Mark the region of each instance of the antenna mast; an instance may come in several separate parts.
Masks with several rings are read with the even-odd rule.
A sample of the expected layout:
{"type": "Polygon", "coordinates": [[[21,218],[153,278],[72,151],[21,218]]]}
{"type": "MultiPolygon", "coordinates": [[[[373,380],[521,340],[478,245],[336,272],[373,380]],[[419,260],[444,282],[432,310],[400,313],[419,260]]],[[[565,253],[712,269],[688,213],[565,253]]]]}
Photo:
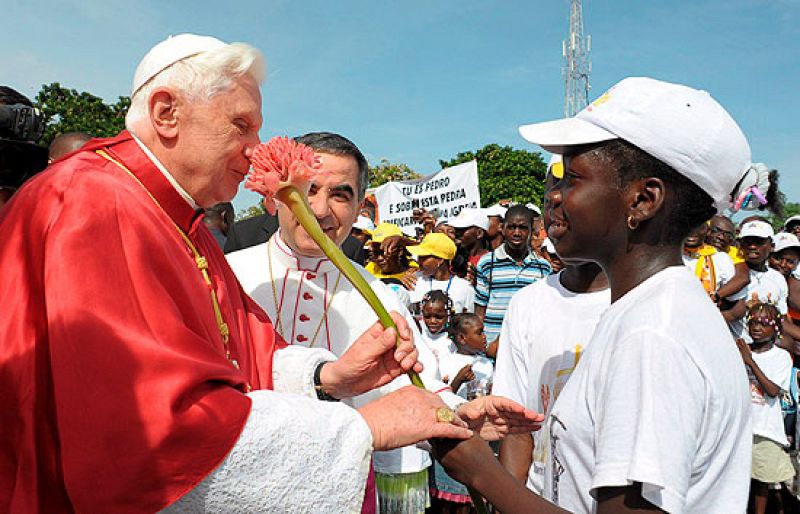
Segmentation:
{"type": "Polygon", "coordinates": [[[571,117],[588,105],[589,77],[591,70],[591,63],[589,59],[589,54],[591,47],[591,36],[584,36],[581,0],[571,0],[569,31],[568,39],[562,42],[562,54],[565,60],[562,73],[565,83],[565,104],[564,113],[565,117],[571,117]]]}

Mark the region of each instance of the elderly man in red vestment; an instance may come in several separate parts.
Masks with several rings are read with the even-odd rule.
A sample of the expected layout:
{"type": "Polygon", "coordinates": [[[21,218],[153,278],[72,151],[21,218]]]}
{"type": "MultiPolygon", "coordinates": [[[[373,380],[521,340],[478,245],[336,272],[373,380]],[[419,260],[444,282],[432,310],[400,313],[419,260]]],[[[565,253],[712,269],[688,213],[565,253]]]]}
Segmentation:
{"type": "Polygon", "coordinates": [[[147,53],[136,72],[126,130],[113,139],[96,140],[60,160],[20,190],[0,215],[0,297],[4,301],[0,323],[0,512],[150,512],[167,508],[174,511],[359,511],[371,450],[393,448],[431,437],[469,437],[470,429],[436,420],[441,401],[430,393],[408,388],[356,411],[338,403],[317,400],[352,396],[387,382],[417,364],[407,325],[398,317],[402,346],[394,350],[394,333],[374,325],[338,361],[325,351],[285,347],[262,310],[242,291],[214,239],[201,220],[200,209],[232,198],[245,175],[262,120],[259,86],[264,67],[262,55],[250,46],[185,34],[162,42],[147,53]]]}

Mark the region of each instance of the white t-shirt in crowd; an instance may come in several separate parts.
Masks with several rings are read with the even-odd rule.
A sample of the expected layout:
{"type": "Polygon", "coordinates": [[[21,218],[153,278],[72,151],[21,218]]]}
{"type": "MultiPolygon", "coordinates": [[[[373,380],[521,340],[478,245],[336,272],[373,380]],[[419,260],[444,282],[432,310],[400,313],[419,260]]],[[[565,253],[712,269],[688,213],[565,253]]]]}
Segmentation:
{"type": "Polygon", "coordinates": [[[453,275],[450,280],[435,280],[418,273],[415,288],[410,294],[411,304],[419,303],[425,294],[434,290],[440,290],[446,292],[449,296],[453,303],[453,310],[455,313],[470,312],[474,312],[475,291],[470,282],[457,276],[453,275]]]}
{"type": "Polygon", "coordinates": [[[752,433],[749,383],[743,362],[718,308],[709,300],[698,279],[683,266],[675,266],[655,274],[616,301],[605,311],[581,360],[551,410],[544,429],[549,431],[551,460],[545,472],[544,496],[570,512],[593,512],[597,505],[592,494],[600,488],[625,486],[641,482],[643,499],[668,512],[719,513],[745,512],[750,481],[752,433]]]}
{"type": "MultiPolygon", "coordinates": [[[[535,411],[547,414],[575,368],[582,353],[589,342],[602,313],[610,304],[610,289],[588,293],[574,293],[561,284],[561,272],[523,288],[515,294],[508,306],[500,335],[496,365],[493,394],[510,398],[535,411]]],[[[528,476],[527,487],[538,494],[542,493],[545,469],[548,461],[549,443],[546,439],[546,431],[539,430],[532,433],[534,444],[532,463],[528,476]]]]}
{"type": "MultiPolygon", "coordinates": [[[[735,274],[735,267],[732,258],[726,253],[719,251],[711,255],[711,260],[713,265],[715,278],[715,291],[731,280],[735,274]]],[[[694,273],[699,259],[698,255],[688,256],[685,254],[682,255],[684,265],[688,267],[692,273],[694,273]]],[[[745,294],[743,289],[726,298],[733,301],[743,299],[745,294]]]]}
{"type": "Polygon", "coordinates": [[[437,379],[441,380],[441,362],[448,357],[456,353],[456,344],[450,339],[446,330],[433,334],[423,322],[420,331],[420,341],[427,346],[436,359],[437,369],[435,375],[437,379]]]}
{"type": "MultiPolygon", "coordinates": [[[[748,366],[748,374],[750,381],[752,404],[752,412],[753,434],[770,439],[784,446],[788,446],[789,442],[785,434],[780,396],[770,397],[763,392],[761,386],[748,366]]],[[[792,368],[792,359],[789,352],[774,345],[770,350],[761,353],[753,352],[753,358],[755,362],[767,378],[785,391],[789,390],[792,368]]]]}
{"type": "MultiPolygon", "coordinates": [[[[744,297],[745,301],[757,301],[775,304],[778,308],[781,314],[786,314],[788,310],[787,299],[788,301],[788,286],[785,277],[779,272],[768,267],[766,271],[749,270],[750,282],[744,289],[745,293],[744,297]]],[[[731,331],[736,338],[743,338],[747,343],[751,341],[745,322],[744,318],[740,318],[729,323],[731,331]]]]}
{"type": "Polygon", "coordinates": [[[462,383],[456,393],[459,396],[466,399],[468,396],[469,385],[471,381],[475,386],[480,386],[483,391],[483,395],[488,394],[493,382],[494,370],[494,365],[490,359],[483,355],[467,355],[458,353],[454,353],[445,357],[441,360],[440,369],[442,379],[452,384],[453,380],[459,371],[465,366],[470,365],[475,377],[470,381],[466,381],[462,383]]]}

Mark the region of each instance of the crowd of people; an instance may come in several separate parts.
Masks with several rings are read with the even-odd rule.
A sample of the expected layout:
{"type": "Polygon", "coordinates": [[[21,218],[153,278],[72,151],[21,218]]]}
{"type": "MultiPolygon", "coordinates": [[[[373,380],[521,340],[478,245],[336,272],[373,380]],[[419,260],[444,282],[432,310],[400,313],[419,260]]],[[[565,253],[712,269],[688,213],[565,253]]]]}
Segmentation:
{"type": "Polygon", "coordinates": [[[476,493],[499,512],[741,512],[794,511],[800,491],[798,475],[800,327],[800,216],[789,216],[776,234],[771,221],[783,215],[776,171],[752,161],[746,137],[726,111],[705,91],[645,78],[626,78],[573,118],[519,127],[522,138],[551,152],[542,204],[502,201],[485,209],[465,208],[449,219],[415,208],[416,230],[406,232],[363,204],[370,170],[359,146],[340,134],[316,131],[294,139],[312,150],[318,167],[307,200],[323,231],[353,262],[398,326],[384,329],[366,300],[317,245],[289,207],[277,201],[277,212],[234,222],[231,200],[248,171],[261,124],[262,55],[248,45],[185,33],[158,43],[135,70],[125,132],[104,140],[80,133],[60,134],[47,150],[35,144],[43,129],[31,102],[8,86],[0,88],[0,115],[15,122],[0,126],[0,264],[6,276],[0,287],[6,314],[0,320],[0,422],[6,429],[0,444],[0,512],[472,512],[476,493]],[[408,371],[419,372],[426,389],[411,386],[408,371]]]}

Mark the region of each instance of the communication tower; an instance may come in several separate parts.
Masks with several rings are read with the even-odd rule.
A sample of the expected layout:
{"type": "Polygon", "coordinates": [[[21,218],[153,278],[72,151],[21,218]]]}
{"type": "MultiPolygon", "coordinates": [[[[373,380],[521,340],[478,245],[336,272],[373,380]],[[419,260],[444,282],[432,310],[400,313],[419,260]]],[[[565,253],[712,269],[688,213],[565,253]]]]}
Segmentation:
{"type": "Polygon", "coordinates": [[[589,78],[591,70],[591,63],[589,59],[589,54],[591,47],[591,36],[584,34],[581,0],[571,0],[568,38],[562,42],[562,53],[565,61],[562,73],[565,83],[565,104],[564,113],[565,117],[573,116],[588,104],[589,78]]]}

